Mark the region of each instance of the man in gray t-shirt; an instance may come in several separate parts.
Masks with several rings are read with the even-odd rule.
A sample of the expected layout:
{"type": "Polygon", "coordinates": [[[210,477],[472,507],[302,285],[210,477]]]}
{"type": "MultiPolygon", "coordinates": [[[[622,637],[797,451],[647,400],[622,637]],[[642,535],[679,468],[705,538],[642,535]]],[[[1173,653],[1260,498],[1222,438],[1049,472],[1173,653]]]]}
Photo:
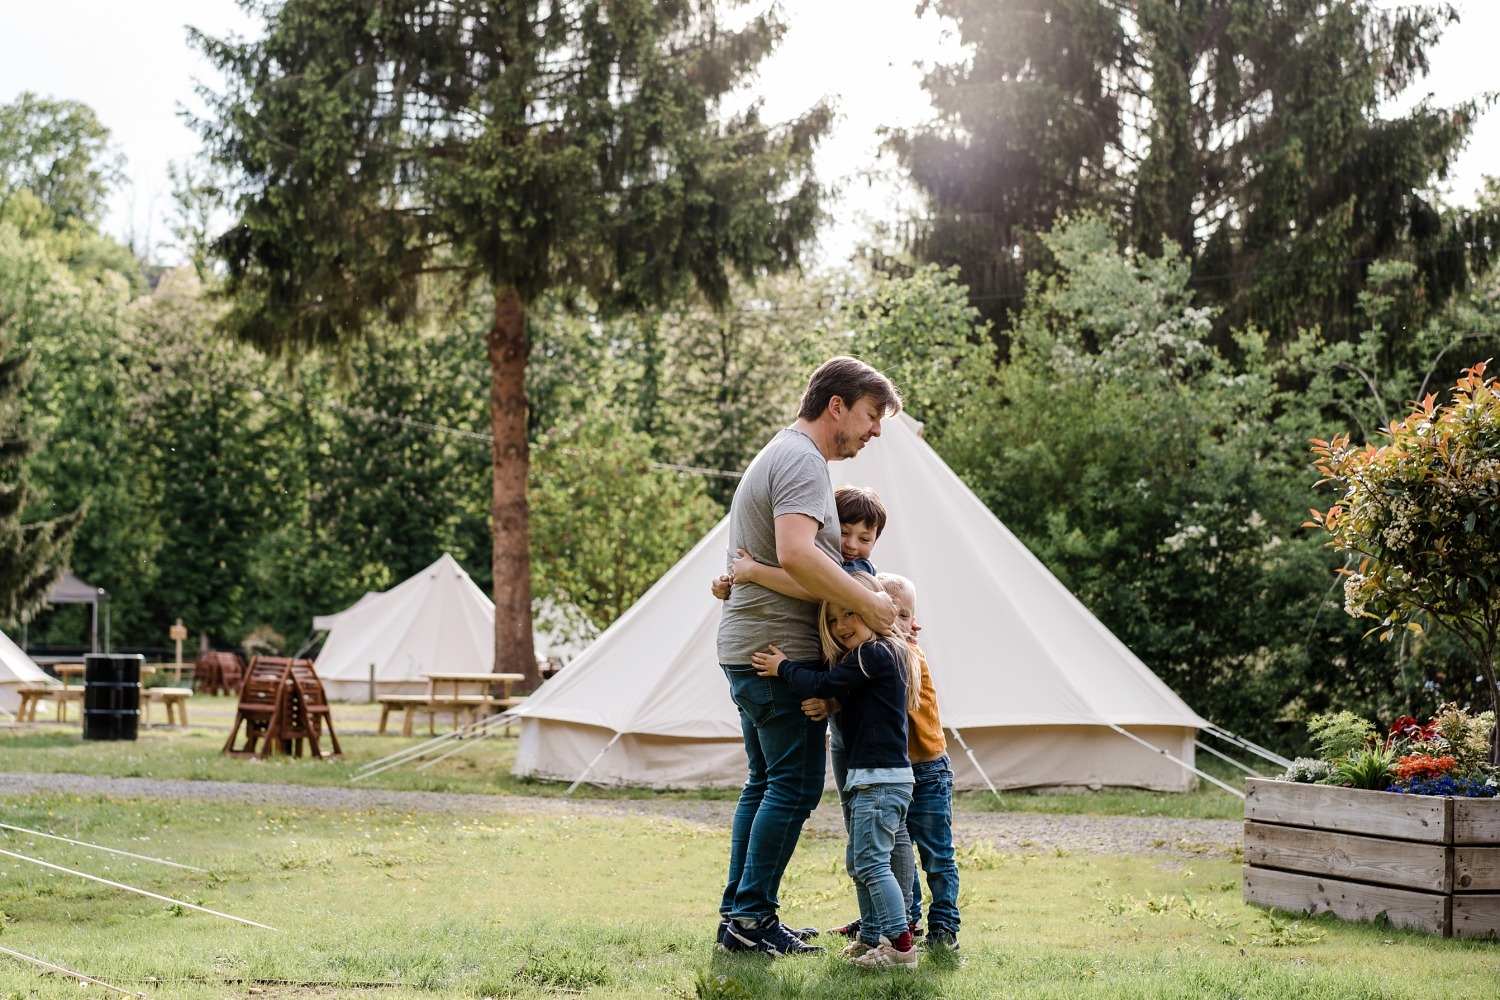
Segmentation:
{"type": "MultiPolygon", "coordinates": [[[[779,884],[807,817],[819,801],[825,782],[824,721],[806,718],[799,698],[786,685],[755,675],[750,654],[774,644],[794,660],[819,666],[818,604],[787,597],[751,583],[735,584],[722,613],[718,634],[718,656],[740,715],[749,771],[733,820],[728,878],[720,907],[719,945],[730,950],[787,954],[818,952],[781,924],[777,913],[779,884]]],[[[866,589],[843,572],[839,547],[839,524],[826,462],[854,457],[880,430],[880,420],[899,409],[900,398],[884,376],[856,358],[838,357],[824,363],[811,377],[795,422],[776,436],[750,464],[731,504],[728,561],[742,547],[759,562],[782,568],[806,593],[856,611],[878,632],[889,633],[896,614],[889,597],[866,589]]]]}

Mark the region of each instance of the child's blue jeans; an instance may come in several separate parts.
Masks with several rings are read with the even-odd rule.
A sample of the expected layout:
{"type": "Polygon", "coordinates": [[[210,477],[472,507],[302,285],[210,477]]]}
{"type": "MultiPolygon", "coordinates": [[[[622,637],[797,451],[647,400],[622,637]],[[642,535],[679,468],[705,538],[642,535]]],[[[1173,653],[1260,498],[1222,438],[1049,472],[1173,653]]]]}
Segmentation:
{"type": "MultiPolygon", "coordinates": [[[[959,879],[952,838],[952,797],[953,777],[949,758],[945,755],[937,760],[913,764],[914,782],[912,799],[907,816],[907,826],[912,842],[916,845],[931,896],[928,915],[929,930],[946,930],[956,935],[961,927],[958,907],[959,879]]],[[[922,895],[920,880],[913,877],[911,902],[908,911],[909,922],[916,923],[921,921],[922,895]]]]}
{"type": "Polygon", "coordinates": [[[897,832],[905,827],[913,786],[908,783],[857,786],[850,797],[851,814],[850,847],[861,921],[861,939],[868,944],[877,944],[881,935],[893,940],[908,929],[903,891],[892,869],[891,863],[897,832]]]}
{"type": "MultiPolygon", "coordinates": [[[[916,886],[917,870],[912,838],[904,826],[897,833],[891,861],[892,869],[903,890],[904,907],[920,912],[919,897],[914,900],[912,893],[920,889],[916,886]]],[[[838,722],[838,715],[829,718],[829,747],[832,770],[839,797],[846,835],[851,832],[851,792],[846,790],[847,776],[847,753],[838,722]]],[[[851,879],[856,879],[852,837],[846,846],[846,869],[851,879]]],[[[873,937],[865,943],[878,944],[878,937],[873,937]]]]}

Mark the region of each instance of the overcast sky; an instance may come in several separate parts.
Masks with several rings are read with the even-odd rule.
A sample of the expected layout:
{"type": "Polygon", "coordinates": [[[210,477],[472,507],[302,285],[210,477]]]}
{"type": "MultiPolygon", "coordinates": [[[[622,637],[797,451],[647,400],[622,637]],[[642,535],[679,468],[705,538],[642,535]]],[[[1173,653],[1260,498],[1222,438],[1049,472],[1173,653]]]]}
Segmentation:
{"type": "MultiPolygon", "coordinates": [[[[177,114],[182,105],[194,106],[194,79],[214,82],[212,71],[186,41],[185,24],[214,35],[257,30],[231,0],[0,0],[0,101],[9,102],[24,90],[92,105],[127,159],[128,183],[111,202],[106,228],[119,236],[159,244],[166,236],[161,220],[169,202],[168,163],[190,159],[199,142],[177,114]]],[[[836,184],[842,195],[832,204],[833,221],[820,242],[825,261],[846,259],[874,218],[895,219],[911,199],[894,179],[890,163],[878,160],[878,127],[917,124],[928,114],[919,66],[953,58],[958,50],[937,17],[916,18],[916,0],[801,1],[784,3],[789,31],[780,49],[764,66],[755,87],[764,98],[768,120],[789,118],[824,96],[833,99],[840,114],[835,133],[818,154],[821,177],[836,184]]],[[[1456,4],[1464,17],[1432,55],[1433,73],[1416,91],[1432,93],[1439,104],[1451,104],[1500,87],[1492,40],[1500,37],[1500,0],[1470,0],[1456,4]]],[[[1480,120],[1467,150],[1459,157],[1447,197],[1456,203],[1471,203],[1484,174],[1500,174],[1500,113],[1497,109],[1480,120]]]]}

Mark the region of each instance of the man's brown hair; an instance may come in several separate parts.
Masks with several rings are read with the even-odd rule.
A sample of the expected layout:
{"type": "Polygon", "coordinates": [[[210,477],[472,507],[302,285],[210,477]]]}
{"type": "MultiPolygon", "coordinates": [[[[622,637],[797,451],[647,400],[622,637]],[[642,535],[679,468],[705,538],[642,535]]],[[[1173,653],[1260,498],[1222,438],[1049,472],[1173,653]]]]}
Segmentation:
{"type": "Polygon", "coordinates": [[[865,524],[873,526],[877,540],[884,528],[887,520],[887,513],[876,491],[871,488],[845,484],[835,489],[835,500],[840,523],[865,524]]]}
{"type": "Polygon", "coordinates": [[[832,398],[837,397],[842,399],[846,407],[853,407],[861,398],[870,397],[883,415],[891,415],[900,411],[902,403],[898,393],[888,378],[863,361],[849,356],[839,356],[824,362],[813,374],[803,395],[798,413],[799,419],[816,420],[825,412],[832,398]]]}

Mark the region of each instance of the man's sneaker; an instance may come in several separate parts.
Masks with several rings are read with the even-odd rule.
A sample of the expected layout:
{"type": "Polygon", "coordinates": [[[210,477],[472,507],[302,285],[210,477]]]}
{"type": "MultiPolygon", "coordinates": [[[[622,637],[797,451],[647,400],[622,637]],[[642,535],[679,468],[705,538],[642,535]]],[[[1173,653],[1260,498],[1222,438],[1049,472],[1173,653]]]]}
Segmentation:
{"type": "Polygon", "coordinates": [[[865,967],[888,967],[915,968],[918,964],[918,956],[916,947],[910,947],[903,951],[895,947],[888,939],[883,936],[878,946],[851,960],[853,964],[865,967]]]}
{"type": "Polygon", "coordinates": [[[819,936],[820,932],[817,928],[811,927],[804,927],[802,928],[788,928],[790,932],[805,942],[811,939],[819,936]]]}
{"type": "Polygon", "coordinates": [[[722,915],[717,928],[716,939],[716,947],[720,949],[726,949],[725,938],[727,929],[730,922],[730,918],[722,915]]]}
{"type": "Polygon", "coordinates": [[[947,950],[956,953],[960,947],[955,933],[944,928],[933,928],[924,943],[927,949],[931,951],[947,950]]]}
{"type": "Polygon", "coordinates": [[[746,927],[739,919],[731,919],[725,930],[723,946],[729,951],[757,951],[775,956],[786,955],[821,954],[824,949],[806,943],[772,915],[746,927]]]}
{"type": "Polygon", "coordinates": [[[857,918],[843,925],[830,929],[827,933],[840,935],[845,937],[854,938],[858,937],[861,925],[861,918],[857,918]]]}
{"type": "Polygon", "coordinates": [[[913,938],[920,938],[924,936],[925,931],[921,923],[917,922],[913,922],[909,924],[909,932],[913,938]]]}

